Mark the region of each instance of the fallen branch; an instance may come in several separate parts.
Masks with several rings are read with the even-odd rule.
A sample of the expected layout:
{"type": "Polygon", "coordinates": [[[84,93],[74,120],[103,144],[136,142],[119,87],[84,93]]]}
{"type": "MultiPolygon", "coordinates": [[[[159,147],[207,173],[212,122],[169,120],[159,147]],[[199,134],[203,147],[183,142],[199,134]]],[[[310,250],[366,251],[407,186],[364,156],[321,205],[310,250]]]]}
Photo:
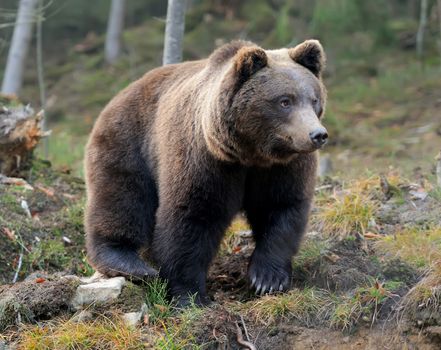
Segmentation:
{"type": "Polygon", "coordinates": [[[28,183],[23,179],[14,177],[8,177],[1,174],[0,175],[0,184],[11,185],[13,185],[22,187],[27,190],[34,190],[34,188],[28,183]]]}

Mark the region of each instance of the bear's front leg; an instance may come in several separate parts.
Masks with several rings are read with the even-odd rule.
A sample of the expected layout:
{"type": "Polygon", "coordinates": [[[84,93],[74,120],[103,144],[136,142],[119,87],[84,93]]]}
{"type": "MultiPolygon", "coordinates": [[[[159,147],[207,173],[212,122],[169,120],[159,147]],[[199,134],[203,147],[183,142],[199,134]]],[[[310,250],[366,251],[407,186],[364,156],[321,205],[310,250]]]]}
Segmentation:
{"type": "Polygon", "coordinates": [[[269,210],[266,215],[262,213],[259,221],[251,219],[250,221],[256,242],[256,248],[252,255],[249,266],[248,274],[251,285],[256,290],[256,294],[261,294],[287,290],[290,286],[292,270],[292,258],[297,252],[299,248],[300,242],[306,227],[309,208],[309,201],[303,201],[286,208],[280,208],[269,210]]]}
{"type": "Polygon", "coordinates": [[[196,304],[206,304],[210,301],[206,293],[206,279],[208,268],[218,248],[225,231],[235,214],[239,211],[243,192],[244,175],[242,170],[231,165],[222,166],[214,163],[211,167],[203,169],[199,167],[198,173],[189,175],[181,172],[180,181],[169,181],[160,194],[160,205],[156,214],[156,224],[153,243],[153,250],[154,258],[160,269],[160,276],[167,281],[170,294],[177,302],[179,306],[187,306],[194,296],[196,304]]]}
{"type": "Polygon", "coordinates": [[[255,288],[257,295],[269,292],[287,290],[290,286],[292,270],[292,258],[297,252],[308,221],[309,213],[315,185],[316,158],[314,154],[299,155],[292,163],[285,165],[276,165],[267,169],[252,168],[247,178],[244,208],[256,242],[256,247],[249,264],[248,275],[251,286],[255,288]]]}

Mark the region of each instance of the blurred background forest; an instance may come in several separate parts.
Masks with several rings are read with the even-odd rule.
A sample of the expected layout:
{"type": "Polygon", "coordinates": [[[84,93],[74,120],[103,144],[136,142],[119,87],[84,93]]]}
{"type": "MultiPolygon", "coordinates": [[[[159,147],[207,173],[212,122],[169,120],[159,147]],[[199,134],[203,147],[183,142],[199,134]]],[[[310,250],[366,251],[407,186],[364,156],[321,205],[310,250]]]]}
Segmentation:
{"type": "MultiPolygon", "coordinates": [[[[291,47],[308,38],[316,38],[322,41],[328,56],[328,65],[325,77],[329,92],[329,101],[325,123],[331,133],[330,142],[324,153],[329,152],[335,168],[347,174],[364,172],[366,168],[379,169],[395,165],[408,172],[418,167],[429,169],[438,150],[441,131],[441,2],[436,0],[291,0],[203,0],[187,1],[183,47],[183,60],[204,58],[219,45],[238,38],[250,40],[265,48],[291,47]]],[[[42,20],[42,48],[46,111],[49,129],[53,131],[49,139],[48,157],[56,167],[69,167],[77,175],[82,175],[82,155],[87,136],[98,114],[113,95],[152,68],[161,64],[162,60],[167,2],[160,0],[126,0],[121,52],[111,65],[106,61],[104,48],[111,1],[61,0],[45,0],[34,21],[42,20]]],[[[36,35],[33,29],[33,38],[27,56],[23,83],[18,95],[20,99],[38,109],[42,106],[38,81],[36,35]]],[[[18,4],[17,0],[2,0],[0,4],[0,68],[5,66],[18,4]]],[[[0,80],[4,73],[3,67],[0,72],[0,80]]]]}

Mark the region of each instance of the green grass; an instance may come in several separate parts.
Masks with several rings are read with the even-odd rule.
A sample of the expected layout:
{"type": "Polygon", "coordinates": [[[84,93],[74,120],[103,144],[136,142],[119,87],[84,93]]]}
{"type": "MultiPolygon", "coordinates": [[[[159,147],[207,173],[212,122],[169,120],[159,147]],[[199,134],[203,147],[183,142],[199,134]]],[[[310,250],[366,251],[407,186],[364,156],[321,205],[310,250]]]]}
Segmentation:
{"type": "Polygon", "coordinates": [[[313,216],[313,220],[321,225],[323,233],[332,236],[337,236],[343,238],[355,233],[364,234],[367,232],[369,222],[374,217],[377,207],[377,203],[371,196],[371,194],[366,192],[362,186],[365,185],[361,182],[354,182],[347,190],[332,196],[323,204],[319,204],[319,212],[313,216]]]}
{"type": "Polygon", "coordinates": [[[437,187],[429,191],[429,196],[434,199],[441,203],[441,188],[439,187],[437,187]]]}
{"type": "Polygon", "coordinates": [[[30,269],[47,270],[50,268],[64,270],[70,264],[71,258],[66,250],[64,245],[59,236],[51,239],[43,240],[35,245],[30,252],[26,257],[26,263],[29,265],[30,269]]]}
{"type": "Polygon", "coordinates": [[[108,349],[121,350],[138,350],[150,348],[144,338],[140,329],[129,327],[122,320],[117,317],[111,319],[103,316],[91,322],[55,321],[48,323],[43,326],[33,326],[24,328],[19,335],[20,344],[17,349],[30,350],[48,350],[52,349],[63,350],[104,350],[108,349]]]}
{"type": "Polygon", "coordinates": [[[425,229],[414,227],[407,228],[394,235],[386,236],[381,240],[376,243],[376,247],[380,253],[384,254],[387,258],[397,258],[397,257],[418,268],[428,268],[435,262],[441,259],[441,227],[436,226],[431,228],[425,229]]]}
{"type": "Polygon", "coordinates": [[[371,285],[358,287],[351,295],[343,295],[338,298],[330,319],[330,326],[334,328],[340,329],[345,331],[350,330],[358,324],[360,319],[371,324],[373,324],[378,318],[378,314],[380,306],[387,298],[391,296],[392,292],[400,286],[400,282],[388,282],[383,284],[377,281],[373,281],[371,285]]]}
{"type": "MultiPolygon", "coordinates": [[[[87,140],[87,134],[80,135],[81,136],[64,131],[59,132],[55,131],[48,139],[48,159],[56,169],[67,169],[71,170],[72,174],[79,177],[84,177],[83,164],[84,151],[87,140]]],[[[37,151],[37,156],[44,158],[44,151],[42,145],[37,151]]]]}
{"type": "Polygon", "coordinates": [[[193,305],[185,310],[181,310],[180,314],[176,317],[167,319],[167,320],[161,323],[162,333],[155,341],[155,349],[172,350],[177,350],[186,349],[197,350],[205,348],[203,344],[199,345],[196,344],[195,331],[196,322],[200,320],[206,311],[193,305]]]}
{"type": "Polygon", "coordinates": [[[294,289],[286,293],[282,293],[273,295],[266,295],[254,300],[238,305],[235,311],[239,313],[244,313],[250,318],[256,322],[268,325],[275,323],[278,318],[292,318],[307,326],[318,323],[320,319],[327,319],[329,313],[333,307],[332,299],[327,291],[314,288],[303,288],[301,289],[294,289]]]}
{"type": "Polygon", "coordinates": [[[293,259],[292,267],[294,271],[303,271],[313,264],[314,264],[321,259],[321,257],[325,256],[330,246],[329,241],[313,239],[306,238],[302,244],[299,252],[293,259]]]}

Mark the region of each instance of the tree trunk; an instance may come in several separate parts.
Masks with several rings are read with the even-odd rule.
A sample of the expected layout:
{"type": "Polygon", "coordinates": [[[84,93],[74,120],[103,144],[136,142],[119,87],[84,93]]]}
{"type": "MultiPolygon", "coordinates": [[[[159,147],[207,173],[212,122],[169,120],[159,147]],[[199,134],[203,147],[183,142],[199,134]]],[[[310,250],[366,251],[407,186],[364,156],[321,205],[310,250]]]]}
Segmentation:
{"type": "Polygon", "coordinates": [[[423,56],[424,42],[424,35],[427,24],[427,15],[428,1],[426,0],[421,0],[420,7],[420,17],[418,30],[416,39],[417,57],[421,60],[423,56]]]}
{"type": "Polygon", "coordinates": [[[42,113],[35,114],[32,108],[28,106],[6,107],[0,103],[0,173],[9,176],[15,176],[19,175],[21,170],[26,170],[29,166],[33,151],[42,137],[48,136],[49,132],[42,131],[42,113]]]}
{"type": "Polygon", "coordinates": [[[185,20],[186,0],[168,0],[167,15],[164,46],[163,63],[164,65],[182,62],[182,45],[185,27],[185,20]]]}
{"type": "Polygon", "coordinates": [[[439,44],[440,58],[441,60],[441,0],[437,0],[437,11],[438,15],[439,29],[439,44]]]}
{"type": "Polygon", "coordinates": [[[124,25],[124,18],[125,14],[126,0],[112,0],[108,23],[107,30],[105,46],[105,58],[108,63],[113,64],[117,60],[121,53],[121,49],[122,33],[124,25]]]}
{"type": "Polygon", "coordinates": [[[2,85],[2,92],[6,94],[18,94],[22,84],[23,74],[25,66],[26,57],[32,35],[32,28],[34,20],[35,10],[38,0],[20,0],[18,12],[15,25],[10,48],[8,54],[5,72],[2,85]]]}

